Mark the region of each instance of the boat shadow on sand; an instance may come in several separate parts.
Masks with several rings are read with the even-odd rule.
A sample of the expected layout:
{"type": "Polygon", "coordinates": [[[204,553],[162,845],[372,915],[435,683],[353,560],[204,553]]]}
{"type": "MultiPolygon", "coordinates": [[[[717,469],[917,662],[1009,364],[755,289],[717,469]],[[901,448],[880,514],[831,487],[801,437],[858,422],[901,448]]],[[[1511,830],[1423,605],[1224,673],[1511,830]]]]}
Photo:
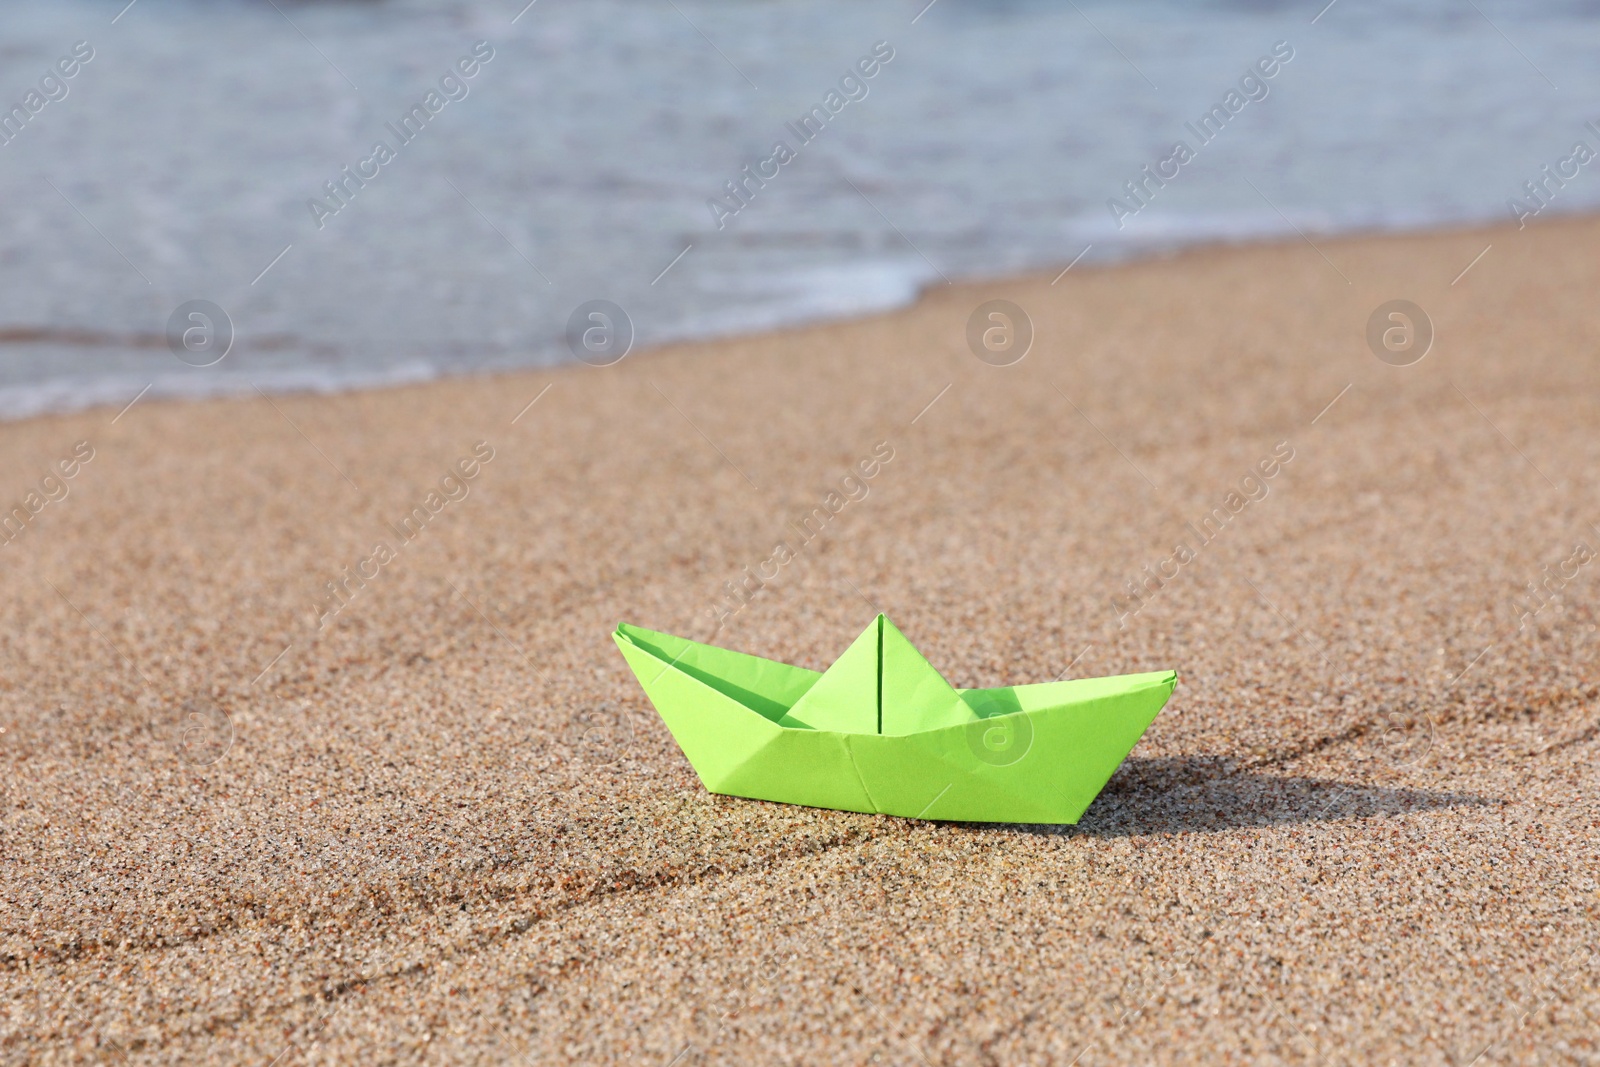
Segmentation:
{"type": "Polygon", "coordinates": [[[1025,827],[1029,832],[1114,837],[1137,836],[1164,833],[1202,833],[1313,822],[1337,822],[1381,816],[1393,816],[1463,806],[1483,806],[1497,803],[1496,799],[1472,794],[1374,786],[1334,779],[1276,774],[1266,770],[1239,770],[1234,762],[1216,757],[1130,758],[1125,762],[1075,826],[1025,827]]]}

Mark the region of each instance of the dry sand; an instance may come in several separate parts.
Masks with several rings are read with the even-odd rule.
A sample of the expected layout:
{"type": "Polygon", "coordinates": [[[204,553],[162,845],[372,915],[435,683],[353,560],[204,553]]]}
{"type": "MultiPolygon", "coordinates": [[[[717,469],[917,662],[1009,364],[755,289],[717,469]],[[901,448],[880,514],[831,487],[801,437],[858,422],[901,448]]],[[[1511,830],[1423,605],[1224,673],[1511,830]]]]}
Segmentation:
{"type": "Polygon", "coordinates": [[[1596,566],[1583,565],[1537,615],[1518,620],[1517,597],[1600,537],[1598,223],[1205,251],[1139,265],[935,291],[912,310],[866,321],[632,355],[621,363],[347,395],[159,402],[0,426],[10,501],[86,439],[95,456],[0,554],[6,603],[0,717],[4,799],[0,1056],[11,1062],[1067,1063],[1595,1063],[1599,1054],[1596,566]],[[618,619],[705,639],[725,583],[754,566],[881,440],[894,459],[717,638],[720,643],[821,669],[882,607],[958,686],[1177,668],[1176,696],[1079,827],[962,826],[804,809],[707,795],[607,636],[618,619]],[[1283,441],[1294,459],[1122,626],[1112,602],[1283,441]],[[361,562],[479,440],[495,458],[321,630],[327,583],[361,562]],[[999,296],[1027,309],[1038,336],[1021,364],[992,368],[967,351],[966,323],[978,302],[999,296]],[[1438,338],[1420,364],[1386,366],[1363,340],[1372,309],[1397,297],[1426,307],[1438,338]]]}

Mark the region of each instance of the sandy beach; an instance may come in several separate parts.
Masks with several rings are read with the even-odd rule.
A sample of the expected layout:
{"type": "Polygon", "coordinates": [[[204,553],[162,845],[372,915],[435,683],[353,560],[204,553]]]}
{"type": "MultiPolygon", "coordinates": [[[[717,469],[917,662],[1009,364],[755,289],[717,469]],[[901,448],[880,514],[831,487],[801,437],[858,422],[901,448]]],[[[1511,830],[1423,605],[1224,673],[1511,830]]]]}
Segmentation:
{"type": "Polygon", "coordinates": [[[8,618],[0,667],[2,1058],[5,1062],[440,1063],[1594,1063],[1600,1056],[1600,825],[1594,546],[1600,546],[1595,220],[1515,228],[1202,250],[1159,261],[932,290],[912,309],[860,321],[630,354],[623,362],[353,393],[137,403],[2,425],[5,509],[25,515],[0,549],[8,618]],[[822,670],[881,609],[959,687],[1177,669],[1176,695],[1078,827],[970,826],[822,811],[707,795],[608,637],[623,620],[822,670]],[[968,317],[990,299],[1012,300],[1032,318],[1033,348],[1013,366],[988,366],[967,349],[968,317]],[[1425,308],[1436,336],[1420,362],[1394,367],[1368,349],[1368,317],[1397,298],[1425,308]],[[846,502],[746,603],[731,595],[833,491],[846,502]],[[852,467],[888,449],[874,477],[845,486],[852,467]]]}

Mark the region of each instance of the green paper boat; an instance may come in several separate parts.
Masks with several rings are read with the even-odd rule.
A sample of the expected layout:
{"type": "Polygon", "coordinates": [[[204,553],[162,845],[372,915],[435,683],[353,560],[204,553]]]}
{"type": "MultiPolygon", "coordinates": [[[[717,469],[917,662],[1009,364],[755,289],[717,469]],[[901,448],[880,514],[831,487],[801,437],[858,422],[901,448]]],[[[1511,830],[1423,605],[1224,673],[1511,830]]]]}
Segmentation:
{"type": "Polygon", "coordinates": [[[1163,707],[1177,683],[1174,671],[986,689],[954,690],[888,619],[881,614],[824,674],[621,623],[613,636],[639,681],[706,788],[713,793],[839,810],[951,821],[1075,824],[1163,707]]]}

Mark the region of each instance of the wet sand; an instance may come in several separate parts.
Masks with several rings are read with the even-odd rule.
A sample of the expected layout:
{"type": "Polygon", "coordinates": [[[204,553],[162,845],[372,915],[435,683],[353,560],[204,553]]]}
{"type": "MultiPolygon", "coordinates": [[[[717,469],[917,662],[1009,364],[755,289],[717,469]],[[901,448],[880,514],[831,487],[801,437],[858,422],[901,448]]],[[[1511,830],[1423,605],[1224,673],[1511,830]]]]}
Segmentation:
{"type": "Polygon", "coordinates": [[[908,311],[863,321],[633,354],[621,363],[342,395],[157,402],[1,425],[7,494],[29,517],[0,555],[9,619],[0,661],[2,1056],[6,1062],[1200,1063],[1205,1062],[1585,1063],[1600,1057],[1596,589],[1600,521],[1595,221],[1550,226],[1193,252],[1170,260],[934,291],[908,311]],[[707,795],[608,638],[620,619],[822,669],[881,608],[958,687],[1177,668],[1178,692],[1078,827],[969,826],[820,811],[707,795]],[[727,594],[884,443],[893,455],[746,605],[727,594]],[[1437,338],[1414,366],[1381,363],[1364,338],[1373,309],[1400,297],[1425,307],[1437,338]],[[997,297],[1026,309],[1036,337],[1021,363],[990,367],[967,349],[968,316],[997,297]]]}

